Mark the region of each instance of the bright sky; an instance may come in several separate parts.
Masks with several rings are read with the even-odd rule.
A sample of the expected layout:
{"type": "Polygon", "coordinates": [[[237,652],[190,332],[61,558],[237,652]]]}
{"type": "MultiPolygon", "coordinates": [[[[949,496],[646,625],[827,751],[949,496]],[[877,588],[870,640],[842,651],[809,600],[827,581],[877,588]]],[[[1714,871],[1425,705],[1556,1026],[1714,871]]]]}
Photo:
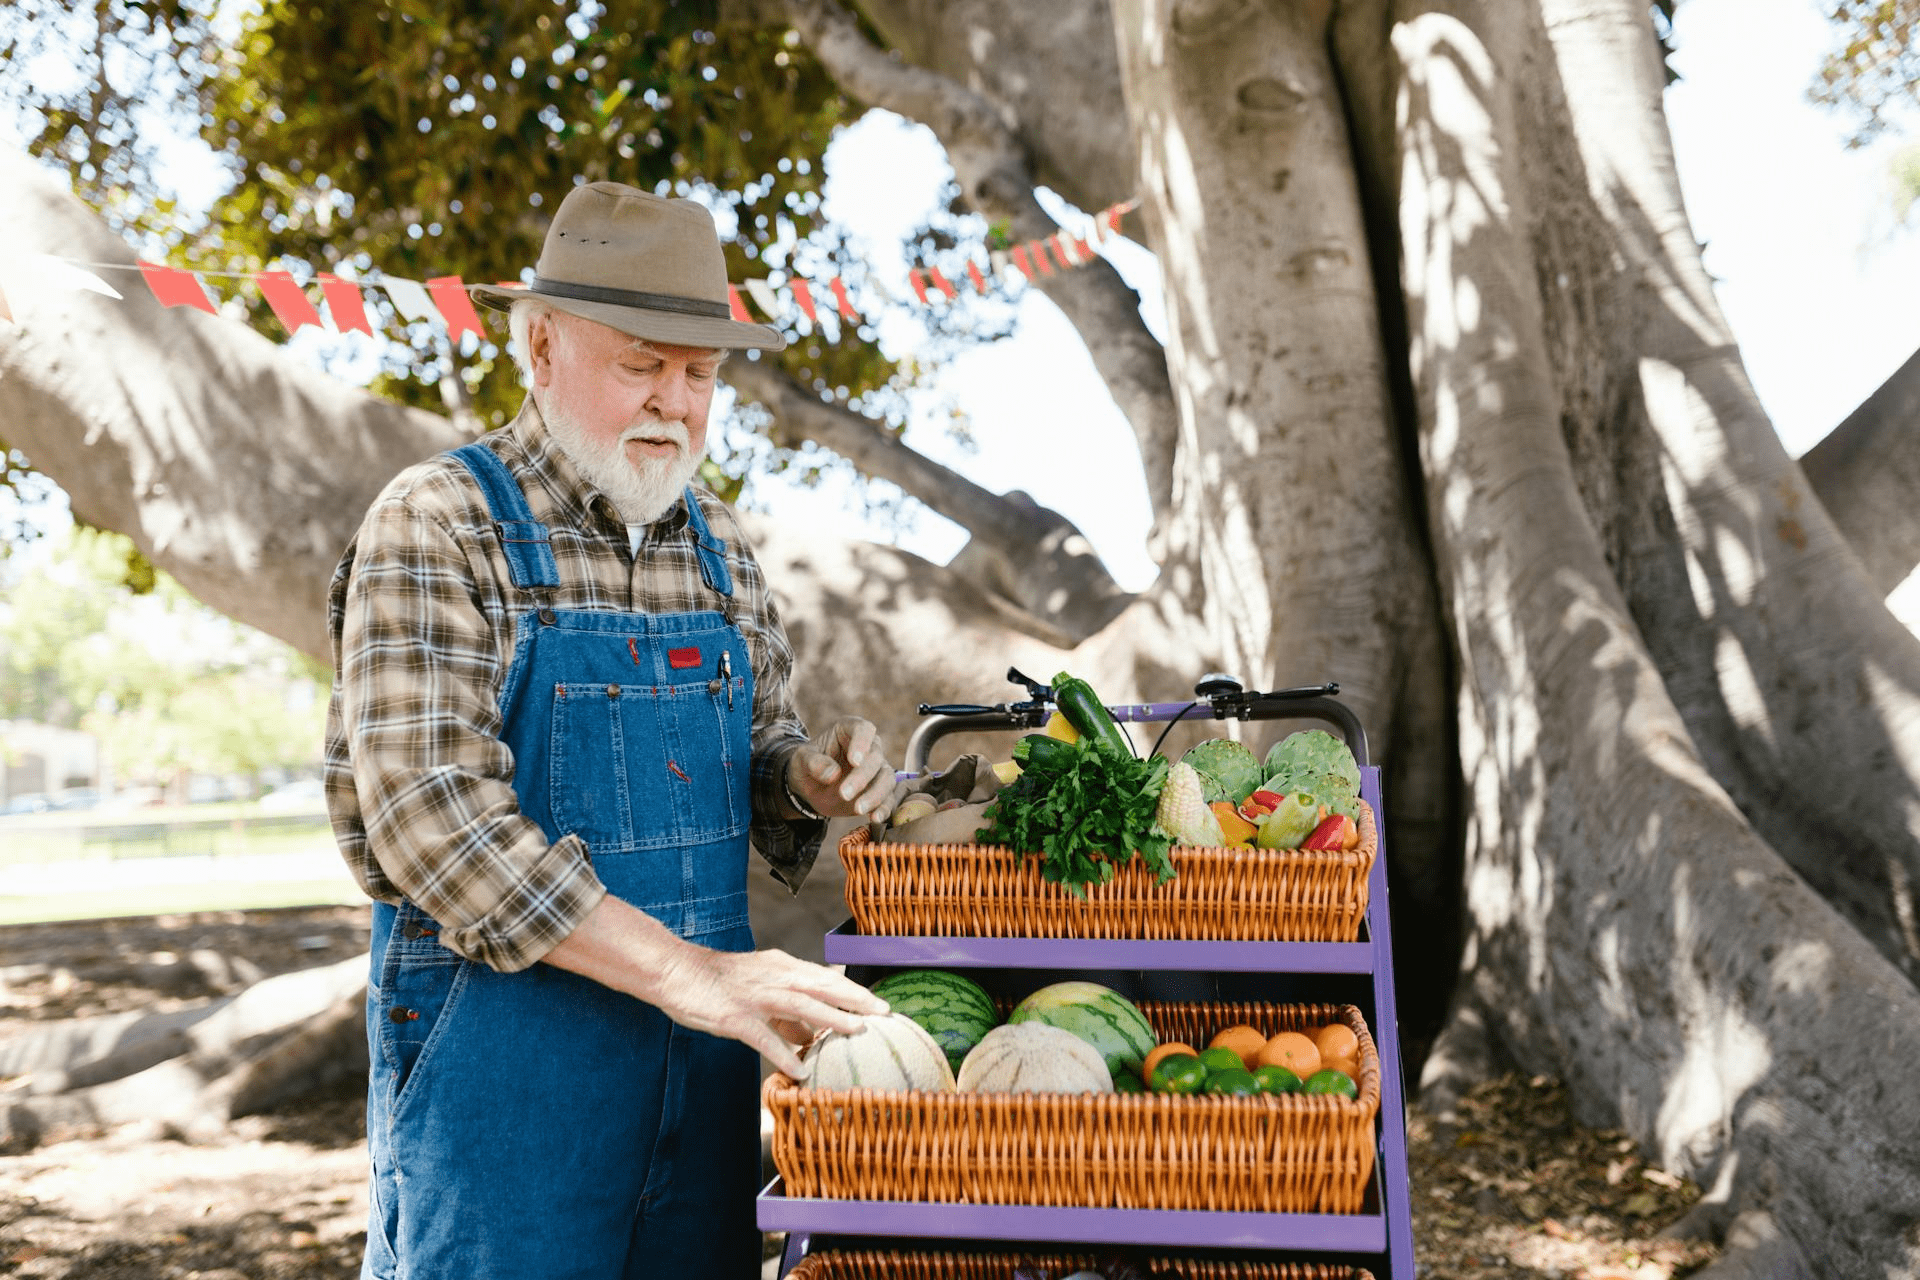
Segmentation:
{"type": "MultiPolygon", "coordinates": [[[[1678,8],[1675,66],[1684,78],[1667,93],[1668,113],[1688,208],[1756,387],[1790,452],[1798,454],[1820,439],[1920,346],[1920,311],[1911,301],[1920,272],[1920,233],[1891,228],[1886,176],[1891,143],[1845,152],[1846,121],[1807,102],[1806,90],[1831,36],[1814,0],[1685,0],[1678,8]]],[[[970,416],[977,449],[967,453],[952,443],[935,413],[909,426],[907,441],[995,491],[1022,488],[1079,524],[1125,587],[1142,588],[1156,572],[1143,551],[1149,514],[1132,438],[1079,341],[1056,308],[1036,291],[1028,291],[1012,338],[957,358],[941,375],[942,389],[970,416]]],[[[852,229],[884,276],[905,280],[898,242],[936,199],[948,168],[925,130],[879,113],[844,133],[827,156],[829,214],[852,229]]],[[[840,484],[809,491],[766,480],[753,491],[758,502],[781,516],[857,536],[876,536],[840,484]]],[[[910,549],[942,563],[963,543],[960,529],[925,513],[899,541],[910,549]]],[[[1123,243],[1110,255],[1144,297],[1151,327],[1159,328],[1157,268],[1146,251],[1123,243]]],[[[912,339],[891,324],[882,335],[890,347],[912,339]]],[[[184,154],[176,177],[191,178],[191,157],[184,154]]]]}

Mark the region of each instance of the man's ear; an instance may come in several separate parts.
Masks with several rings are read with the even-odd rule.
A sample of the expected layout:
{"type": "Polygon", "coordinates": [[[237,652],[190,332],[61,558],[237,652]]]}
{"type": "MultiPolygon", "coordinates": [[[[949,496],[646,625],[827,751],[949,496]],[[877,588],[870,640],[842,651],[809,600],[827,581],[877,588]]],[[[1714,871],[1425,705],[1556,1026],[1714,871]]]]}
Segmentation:
{"type": "Polygon", "coordinates": [[[553,376],[553,361],[557,337],[556,328],[551,314],[543,312],[530,317],[526,332],[528,348],[528,358],[534,385],[544,388],[551,383],[553,376]]]}

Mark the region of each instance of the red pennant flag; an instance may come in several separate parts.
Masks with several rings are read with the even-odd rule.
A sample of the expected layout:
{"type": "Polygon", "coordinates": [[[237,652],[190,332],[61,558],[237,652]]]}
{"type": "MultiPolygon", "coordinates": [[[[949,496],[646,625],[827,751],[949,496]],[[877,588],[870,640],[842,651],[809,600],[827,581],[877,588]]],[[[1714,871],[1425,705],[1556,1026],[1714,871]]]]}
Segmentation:
{"type": "Polygon", "coordinates": [[[936,267],[930,266],[928,272],[932,283],[943,292],[950,301],[958,297],[958,290],[948,278],[936,267]]]}
{"type": "Polygon", "coordinates": [[[1031,261],[1025,246],[1015,246],[1010,253],[1015,264],[1026,276],[1031,283],[1036,277],[1036,270],[1031,261]]]}
{"type": "Polygon", "coordinates": [[[795,300],[810,323],[819,324],[814,302],[807,284],[796,277],[790,285],[795,300]]]}
{"type": "Polygon", "coordinates": [[[321,326],[320,316],[289,272],[281,271],[256,272],[255,280],[268,304],[290,336],[306,325],[321,326]]]}
{"type": "Polygon", "coordinates": [[[860,323],[861,317],[852,304],[843,280],[836,276],[830,282],[830,287],[835,297],[841,316],[850,322],[860,323]]]}
{"type": "Polygon", "coordinates": [[[1070,269],[1079,264],[1066,247],[1064,233],[1056,233],[1044,242],[1046,247],[1050,248],[1063,269],[1070,269]]]}
{"type": "Polygon", "coordinates": [[[983,294],[988,293],[988,286],[980,268],[975,261],[969,260],[966,265],[968,275],[977,290],[983,294]]]}
{"type": "Polygon", "coordinates": [[[211,314],[217,314],[217,310],[209,296],[204,285],[193,272],[138,260],[139,269],[157,300],[166,308],[185,306],[199,309],[211,314]]]}
{"type": "Polygon", "coordinates": [[[921,303],[925,305],[930,303],[922,271],[919,267],[909,271],[909,283],[921,303]]]}
{"type": "Polygon", "coordinates": [[[753,323],[752,319],[739,295],[737,288],[729,283],[728,288],[730,312],[732,320],[742,323],[753,323]]]}
{"type": "Polygon", "coordinates": [[[14,317],[10,309],[4,290],[0,290],[0,318],[9,322],[13,321],[14,317]]]}
{"type": "Polygon", "coordinates": [[[1105,220],[1111,234],[1118,235],[1120,232],[1123,209],[1120,205],[1114,205],[1105,210],[1105,220]]]}
{"type": "Polygon", "coordinates": [[[448,324],[449,339],[457,339],[464,331],[471,330],[479,339],[485,340],[485,330],[466,290],[458,275],[430,278],[425,284],[436,306],[448,324]]]}
{"type": "Polygon", "coordinates": [[[1056,272],[1045,250],[1045,242],[1037,240],[1029,242],[1026,247],[1029,255],[1043,276],[1050,276],[1056,272]]]}
{"type": "Polygon", "coordinates": [[[356,330],[372,336],[374,332],[366,315],[363,298],[358,285],[324,272],[317,275],[335,330],[342,333],[356,330]]]}
{"type": "Polygon", "coordinates": [[[1073,237],[1072,244],[1082,263],[1091,261],[1096,255],[1087,241],[1073,237]]]}

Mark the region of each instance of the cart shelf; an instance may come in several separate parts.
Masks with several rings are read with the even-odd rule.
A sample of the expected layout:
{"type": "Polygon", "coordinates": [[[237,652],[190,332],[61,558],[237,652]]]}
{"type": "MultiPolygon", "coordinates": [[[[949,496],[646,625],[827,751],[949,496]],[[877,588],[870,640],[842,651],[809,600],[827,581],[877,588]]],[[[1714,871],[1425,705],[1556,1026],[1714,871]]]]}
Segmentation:
{"type": "Polygon", "coordinates": [[[872,936],[859,934],[851,919],[825,934],[825,961],[854,965],[1100,969],[1367,974],[1374,971],[1372,942],[1363,928],[1359,942],[1256,942],[955,937],[947,936],[872,936]]]}
{"type": "MultiPolygon", "coordinates": [[[[1380,1213],[1340,1214],[1283,1214],[1133,1209],[1023,1206],[795,1198],[786,1197],[777,1178],[758,1197],[760,1229],[838,1235],[1062,1242],[1098,1241],[1109,1244],[1191,1247],[1196,1246],[1376,1253],[1386,1250],[1386,1221],[1380,1213]]],[[[1380,1203],[1379,1174],[1376,1170],[1372,1203],[1380,1203]]]]}

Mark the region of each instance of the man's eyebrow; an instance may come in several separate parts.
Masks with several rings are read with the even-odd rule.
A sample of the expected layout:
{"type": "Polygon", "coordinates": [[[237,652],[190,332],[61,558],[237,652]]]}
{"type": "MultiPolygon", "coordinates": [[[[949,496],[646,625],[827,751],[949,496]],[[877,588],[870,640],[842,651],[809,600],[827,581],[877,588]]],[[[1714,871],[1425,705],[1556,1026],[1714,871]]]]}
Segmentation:
{"type": "MultiPolygon", "coordinates": [[[[639,355],[657,359],[665,359],[665,354],[657,346],[645,340],[636,340],[620,351],[622,356],[639,355]]],[[[711,363],[717,366],[725,361],[731,354],[731,349],[713,349],[701,356],[695,357],[688,363],[711,363]]]]}

